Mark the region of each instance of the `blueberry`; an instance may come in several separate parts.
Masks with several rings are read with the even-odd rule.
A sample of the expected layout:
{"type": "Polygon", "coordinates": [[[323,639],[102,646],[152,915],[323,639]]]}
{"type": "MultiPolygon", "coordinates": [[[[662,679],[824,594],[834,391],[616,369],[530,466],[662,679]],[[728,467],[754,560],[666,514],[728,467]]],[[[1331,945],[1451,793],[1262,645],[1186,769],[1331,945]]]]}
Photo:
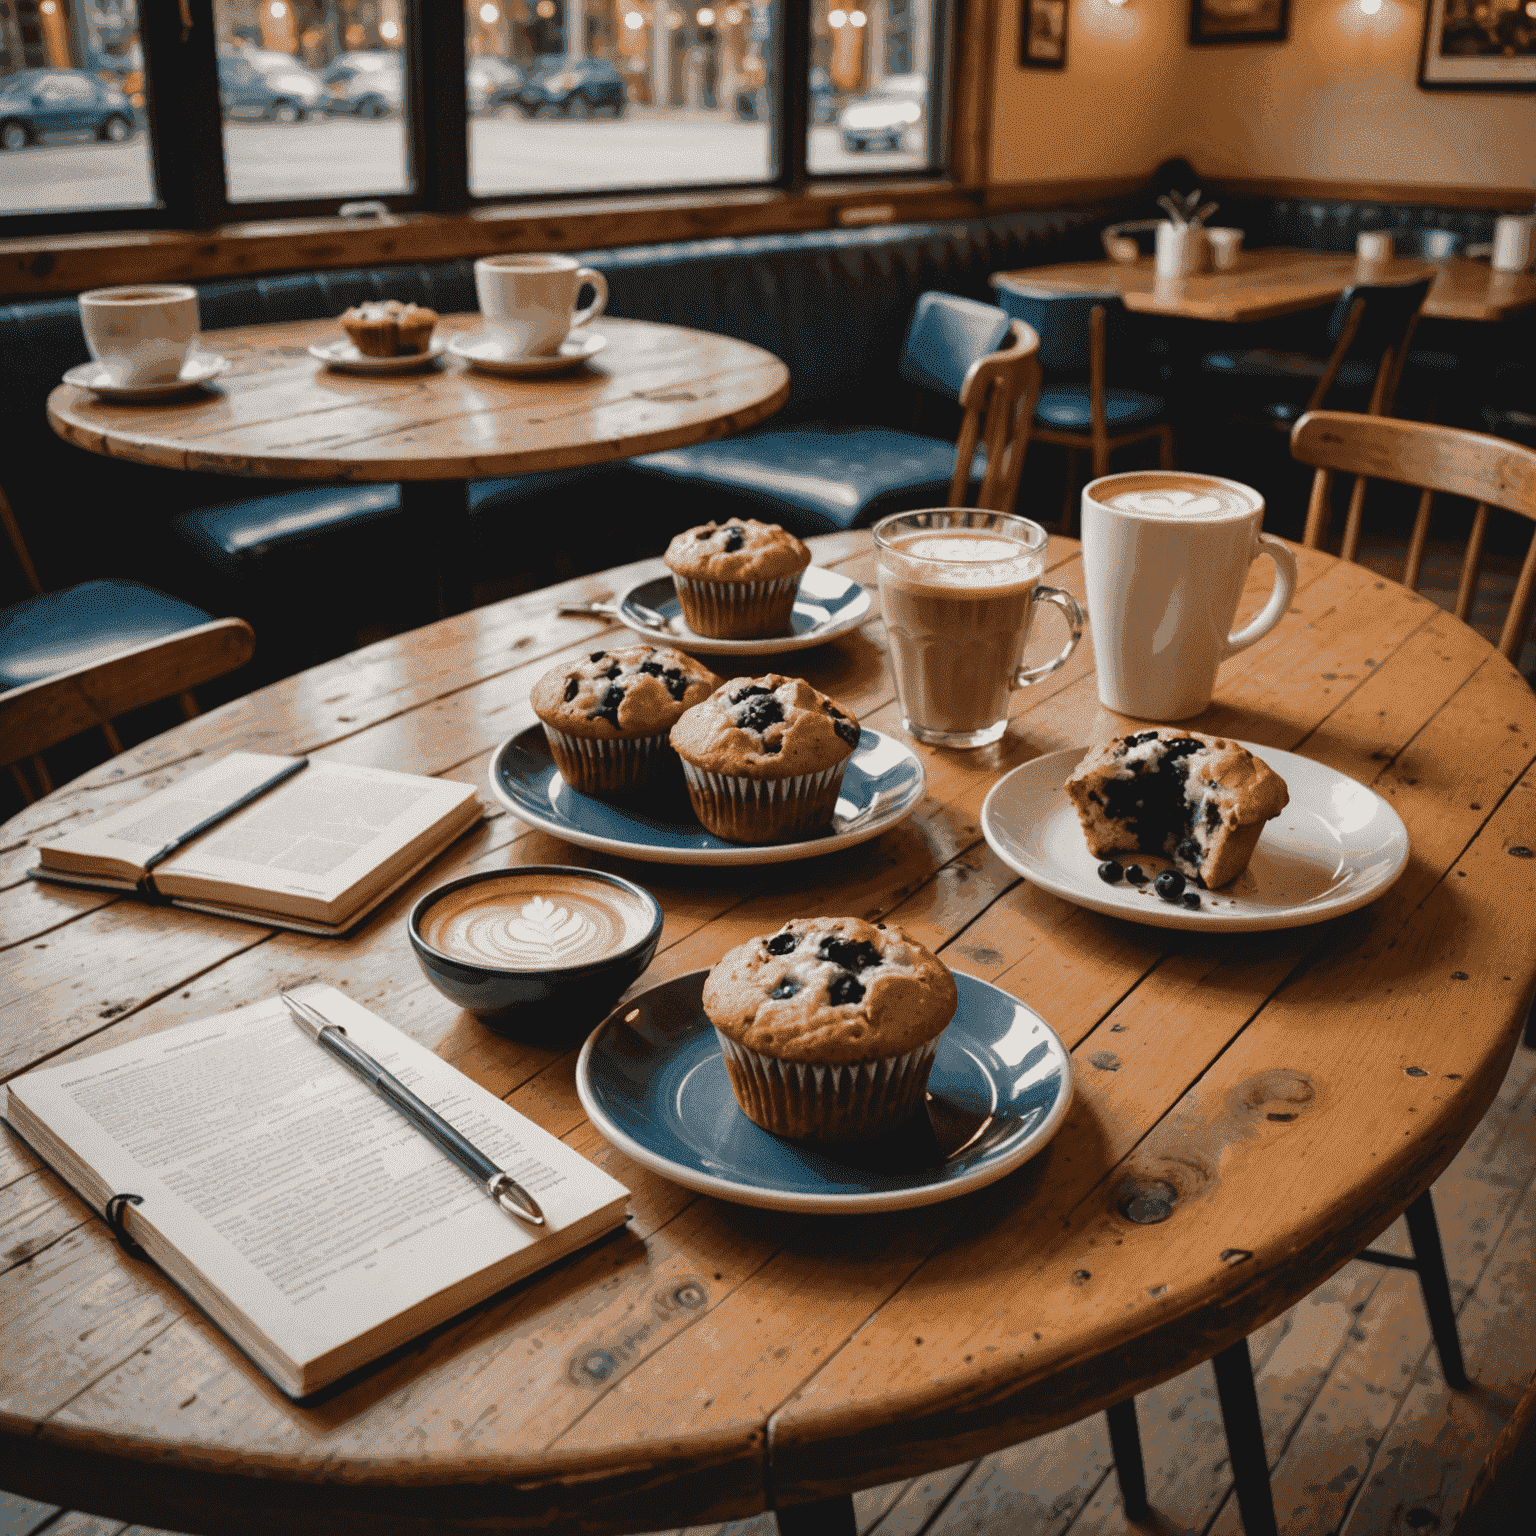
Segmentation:
{"type": "Polygon", "coordinates": [[[589,661],[594,663],[603,659],[608,654],[603,650],[599,650],[589,654],[589,661]]]}
{"type": "Polygon", "coordinates": [[[1207,804],[1204,818],[1206,827],[1213,830],[1217,827],[1221,819],[1219,809],[1215,801],[1211,800],[1207,804]]]}
{"type": "Polygon", "coordinates": [[[622,666],[616,661],[612,661],[609,665],[600,675],[610,680],[618,678],[622,672],[622,666]]]}
{"type": "Polygon", "coordinates": [[[865,989],[855,976],[845,971],[840,971],[831,981],[828,988],[829,1001],[835,1006],[860,1002],[865,994],[865,989]]]}
{"type": "Polygon", "coordinates": [[[1204,744],[1194,737],[1186,737],[1175,739],[1165,743],[1164,759],[1178,759],[1199,751],[1203,749],[1204,744]]]}
{"type": "Polygon", "coordinates": [[[834,733],[850,747],[857,747],[860,739],[860,730],[851,720],[841,719],[833,722],[834,733]]]}
{"type": "Polygon", "coordinates": [[[801,989],[801,984],[795,981],[786,979],[768,995],[772,998],[782,1000],[794,997],[801,989]]]}
{"type": "Polygon", "coordinates": [[[1127,881],[1138,886],[1145,884],[1147,877],[1140,865],[1135,863],[1124,866],[1124,875],[1127,881]]]}
{"type": "Polygon", "coordinates": [[[764,736],[761,746],[762,753],[766,755],[776,755],[782,750],[782,740],[771,740],[764,736]]]}
{"type": "Polygon", "coordinates": [[[565,702],[569,703],[575,698],[579,690],[580,680],[577,676],[573,675],[568,678],[563,697],[565,702]]]}
{"type": "Polygon", "coordinates": [[[1147,731],[1130,736],[1125,739],[1125,745],[1129,749],[1157,739],[1157,731],[1147,731]]]}
{"type": "Polygon", "coordinates": [[[1182,901],[1184,906],[1192,910],[1200,909],[1202,903],[1198,892],[1192,891],[1186,891],[1182,897],[1182,901]]]}
{"type": "Polygon", "coordinates": [[[823,702],[824,712],[836,719],[846,718],[846,713],[829,700],[823,702]]]}
{"type": "Polygon", "coordinates": [[[690,681],[677,667],[665,671],[664,680],[669,693],[674,700],[679,702],[683,700],[690,685],[690,681]]]}
{"type": "Polygon", "coordinates": [[[772,690],[762,686],[753,684],[742,688],[728,696],[728,704],[734,705],[753,697],[771,695],[772,690]]]}
{"type": "Polygon", "coordinates": [[[781,932],[768,939],[766,945],[769,954],[779,956],[793,952],[797,948],[798,940],[794,934],[786,932],[781,932]]]}
{"type": "Polygon", "coordinates": [[[1097,872],[1100,879],[1109,884],[1115,884],[1121,881],[1124,873],[1116,860],[1107,860],[1099,865],[1097,872]]]}
{"type": "Polygon", "coordinates": [[[1164,870],[1155,878],[1154,887],[1157,895],[1166,902],[1177,902],[1183,894],[1186,882],[1184,876],[1175,870],[1164,870]]]}
{"type": "Polygon", "coordinates": [[[785,717],[782,705],[775,697],[751,698],[735,717],[735,722],[739,727],[761,733],[771,725],[783,722],[785,717]]]}
{"type": "Polygon", "coordinates": [[[733,525],[727,529],[723,548],[725,553],[733,553],[743,547],[745,540],[745,530],[733,525]]]}
{"type": "Polygon", "coordinates": [[[615,728],[619,729],[618,713],[619,707],[625,696],[623,688],[610,681],[606,687],[596,708],[590,712],[590,717],[596,719],[601,718],[609,720],[615,728]]]}
{"type": "Polygon", "coordinates": [[[879,966],[883,960],[878,950],[870,942],[845,939],[831,934],[822,939],[817,951],[819,959],[830,961],[849,971],[862,971],[879,966]]]}
{"type": "Polygon", "coordinates": [[[1178,843],[1175,856],[1178,860],[1198,867],[1202,860],[1202,854],[1198,844],[1192,836],[1178,843]]]}

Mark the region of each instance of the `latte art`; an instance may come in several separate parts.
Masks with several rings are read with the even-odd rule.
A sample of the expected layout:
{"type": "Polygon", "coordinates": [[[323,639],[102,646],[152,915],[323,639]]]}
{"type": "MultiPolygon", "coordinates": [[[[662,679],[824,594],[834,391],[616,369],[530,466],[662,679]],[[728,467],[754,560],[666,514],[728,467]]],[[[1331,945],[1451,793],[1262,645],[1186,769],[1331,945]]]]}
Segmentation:
{"type": "Polygon", "coordinates": [[[420,936],[433,948],[450,957],[497,969],[543,971],[591,964],[610,957],[641,940],[650,928],[653,914],[624,890],[604,883],[510,875],[504,880],[485,881],[447,892],[423,912],[419,920],[420,936]]]}
{"type": "Polygon", "coordinates": [[[1119,509],[1143,512],[1154,515],[1175,515],[1182,514],[1194,516],[1218,514],[1226,510],[1220,498],[1207,494],[1203,495],[1183,490],[1131,492],[1113,498],[1109,504],[1119,509]]]}
{"type": "Polygon", "coordinates": [[[1213,520],[1250,515],[1262,504],[1256,493],[1235,482],[1196,473],[1177,471],[1148,471],[1109,476],[1093,499],[1116,511],[1168,520],[1213,520]]]}

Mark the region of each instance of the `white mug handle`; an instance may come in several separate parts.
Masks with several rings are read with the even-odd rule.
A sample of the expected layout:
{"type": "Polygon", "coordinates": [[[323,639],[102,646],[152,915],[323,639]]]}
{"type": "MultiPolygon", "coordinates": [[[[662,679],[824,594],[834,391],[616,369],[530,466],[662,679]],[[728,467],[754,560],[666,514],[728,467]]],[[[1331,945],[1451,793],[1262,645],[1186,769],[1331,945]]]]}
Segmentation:
{"type": "Polygon", "coordinates": [[[1276,536],[1260,532],[1258,536],[1258,546],[1253,559],[1266,554],[1276,566],[1276,580],[1268,601],[1259,614],[1239,632],[1229,635],[1223,655],[1230,656],[1252,645],[1270,631],[1289,608],[1297,582],[1297,569],[1294,557],[1289,547],[1276,536]]]}
{"type": "Polygon", "coordinates": [[[582,284],[589,284],[595,289],[595,296],[592,304],[586,308],[578,311],[572,316],[572,329],[583,326],[604,312],[608,296],[608,288],[604,274],[594,269],[583,267],[576,272],[578,291],[582,284]]]}

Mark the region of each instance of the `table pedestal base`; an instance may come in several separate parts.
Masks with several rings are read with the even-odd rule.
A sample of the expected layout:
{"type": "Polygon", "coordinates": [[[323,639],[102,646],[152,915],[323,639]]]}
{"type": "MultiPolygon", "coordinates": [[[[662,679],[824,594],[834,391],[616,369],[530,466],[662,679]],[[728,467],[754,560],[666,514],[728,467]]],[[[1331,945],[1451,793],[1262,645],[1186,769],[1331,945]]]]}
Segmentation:
{"type": "Polygon", "coordinates": [[[401,483],[401,504],[412,542],[429,564],[432,575],[430,598],[435,618],[444,618],[463,611],[469,607],[468,555],[469,551],[468,486],[466,481],[405,481],[401,483]]]}

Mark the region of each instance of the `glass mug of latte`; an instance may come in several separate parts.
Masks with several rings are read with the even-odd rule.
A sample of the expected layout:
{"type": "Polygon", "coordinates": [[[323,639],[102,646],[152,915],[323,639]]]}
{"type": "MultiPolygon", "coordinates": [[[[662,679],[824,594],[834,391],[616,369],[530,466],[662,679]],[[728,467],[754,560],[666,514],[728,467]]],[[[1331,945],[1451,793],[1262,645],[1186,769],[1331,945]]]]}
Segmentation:
{"type": "Polygon", "coordinates": [[[1198,715],[1210,704],[1220,663],[1268,633],[1288,609],[1297,581],[1295,559],[1285,542],[1260,531],[1265,503],[1258,491],[1234,481],[1183,471],[1143,471],[1106,476],[1088,483],[1082,494],[1082,556],[1100,699],[1109,710],[1146,720],[1175,721],[1198,715]],[[1263,610],[1239,633],[1230,632],[1251,566],[1263,554],[1274,562],[1277,577],[1263,610]]]}
{"type": "Polygon", "coordinates": [[[1005,514],[957,509],[936,509],[888,516],[874,527],[881,606],[905,729],[920,742],[968,749],[998,741],[1007,729],[1010,692],[1041,680],[1065,664],[1081,636],[1082,613],[1069,593],[1040,584],[1048,535],[1038,523],[1005,514]],[[1065,647],[1050,662],[1030,668],[1021,666],[1037,603],[1058,607],[1071,630],[1065,647]]]}

